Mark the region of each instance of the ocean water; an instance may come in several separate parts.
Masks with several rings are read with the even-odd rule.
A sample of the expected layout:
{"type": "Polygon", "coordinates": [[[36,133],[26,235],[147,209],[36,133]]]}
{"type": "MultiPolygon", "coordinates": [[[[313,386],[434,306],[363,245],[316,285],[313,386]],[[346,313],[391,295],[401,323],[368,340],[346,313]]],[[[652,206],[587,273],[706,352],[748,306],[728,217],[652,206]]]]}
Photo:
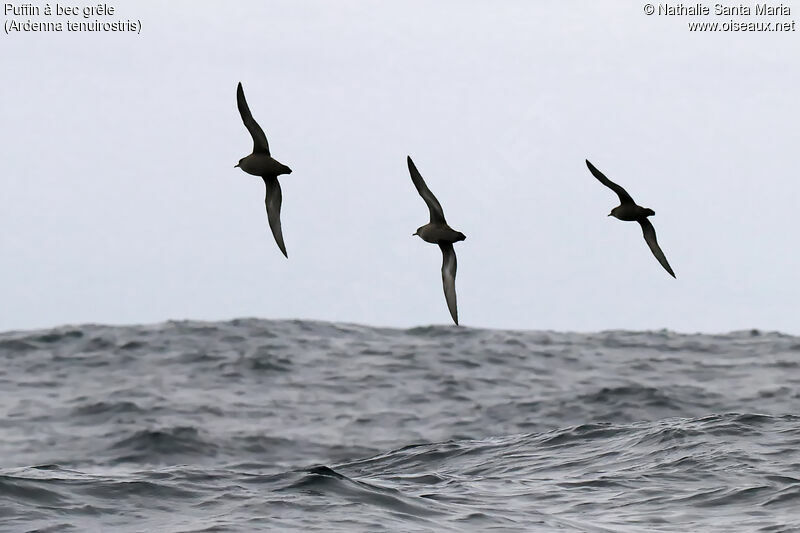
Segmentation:
{"type": "Polygon", "coordinates": [[[719,335],[681,334],[668,331],[577,333],[432,327],[403,330],[334,323],[245,319],[226,322],[171,322],[157,325],[117,327],[91,325],[0,334],[0,531],[347,531],[528,531],[623,532],[662,531],[777,532],[800,531],[800,337],[752,330],[719,335]]]}

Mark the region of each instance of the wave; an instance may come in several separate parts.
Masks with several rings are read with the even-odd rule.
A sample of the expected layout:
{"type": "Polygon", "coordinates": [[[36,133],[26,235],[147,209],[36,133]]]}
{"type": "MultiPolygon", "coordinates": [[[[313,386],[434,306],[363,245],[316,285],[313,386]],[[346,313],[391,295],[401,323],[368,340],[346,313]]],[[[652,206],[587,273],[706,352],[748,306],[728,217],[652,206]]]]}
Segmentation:
{"type": "Polygon", "coordinates": [[[398,329],[310,321],[241,319],[224,322],[183,321],[141,326],[67,326],[50,330],[0,333],[0,385],[11,392],[3,406],[5,438],[0,443],[0,509],[12,530],[304,530],[376,530],[639,531],[643,530],[764,531],[800,528],[796,514],[800,485],[796,475],[800,403],[796,373],[799,338],[778,333],[757,331],[689,335],[667,331],[581,333],[437,327],[398,329]]]}
{"type": "MultiPolygon", "coordinates": [[[[332,529],[364,529],[381,524],[390,529],[453,531],[464,527],[520,530],[620,531],[622,524],[655,524],[655,516],[669,517],[677,509],[693,517],[695,526],[769,528],[770,516],[800,526],[796,517],[788,521],[800,498],[800,479],[786,475],[778,463],[766,477],[764,462],[771,456],[795,454],[800,437],[800,417],[763,415],[755,413],[727,413],[702,417],[667,419],[652,423],[578,425],[545,432],[479,439],[416,444],[331,466],[318,465],[268,474],[253,473],[271,468],[267,463],[211,469],[194,466],[171,466],[152,470],[97,474],[65,469],[56,465],[0,471],[0,494],[21,516],[23,507],[61,509],[62,516],[119,514],[131,518],[142,504],[157,510],[176,508],[197,509],[200,504],[212,514],[227,506],[235,515],[236,503],[256,499],[274,512],[265,523],[274,528],[297,526],[292,516],[305,518],[355,504],[359,513],[338,513],[328,522],[332,529]],[[730,508],[765,509],[740,523],[724,518],[730,508]]],[[[175,427],[171,430],[143,432],[120,441],[120,448],[167,455],[180,452],[184,459],[204,443],[195,429],[175,427]]]]}
{"type": "Polygon", "coordinates": [[[176,458],[180,458],[181,462],[190,461],[199,457],[204,458],[215,455],[218,449],[217,445],[202,438],[199,429],[189,426],[152,430],[140,430],[112,444],[108,452],[114,453],[113,463],[161,463],[167,461],[172,462],[176,458]]]}

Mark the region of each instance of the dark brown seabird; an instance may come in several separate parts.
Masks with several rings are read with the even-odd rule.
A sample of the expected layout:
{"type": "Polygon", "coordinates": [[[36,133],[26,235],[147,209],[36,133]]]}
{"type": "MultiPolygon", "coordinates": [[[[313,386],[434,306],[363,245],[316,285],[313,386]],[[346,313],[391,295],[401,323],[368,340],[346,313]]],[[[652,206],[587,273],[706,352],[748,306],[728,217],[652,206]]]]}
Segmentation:
{"type": "Polygon", "coordinates": [[[415,234],[425,241],[439,246],[443,255],[443,262],[441,271],[445,297],[452,318],[455,324],[458,325],[458,317],[455,284],[457,265],[457,259],[452,243],[465,240],[466,236],[462,233],[451,228],[446,222],[441,205],[437,199],[429,189],[409,155],[407,162],[412,181],[420,195],[428,206],[430,213],[430,222],[418,228],[415,234]]]}
{"type": "Polygon", "coordinates": [[[608,216],[613,216],[624,221],[637,221],[642,228],[644,238],[653,254],[666,271],[674,278],[676,277],[657,241],[655,229],[646,217],[655,215],[655,212],[651,209],[639,206],[623,188],[610,180],[587,160],[585,161],[591,173],[603,184],[615,192],[618,196],[620,200],[620,205],[612,209],[608,216]]]}
{"type": "Polygon", "coordinates": [[[277,177],[282,174],[290,174],[292,170],[271,157],[268,143],[265,133],[253,117],[250,111],[240,82],[237,88],[237,106],[244,124],[252,137],[254,142],[253,153],[239,160],[237,166],[250,175],[261,176],[266,186],[266,196],[265,201],[269,224],[275,240],[284,256],[288,258],[282,234],[280,214],[282,199],[281,189],[277,177]]]}

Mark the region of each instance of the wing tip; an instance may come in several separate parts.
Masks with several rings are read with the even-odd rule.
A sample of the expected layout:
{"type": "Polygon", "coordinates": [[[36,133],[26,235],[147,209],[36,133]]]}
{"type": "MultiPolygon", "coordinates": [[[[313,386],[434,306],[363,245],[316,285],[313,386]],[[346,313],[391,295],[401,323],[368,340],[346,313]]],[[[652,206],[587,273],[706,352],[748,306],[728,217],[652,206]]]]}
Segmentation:
{"type": "Polygon", "coordinates": [[[407,166],[410,174],[415,184],[417,183],[417,176],[421,179],[421,174],[413,161],[410,156],[407,156],[407,166]]]}
{"type": "Polygon", "coordinates": [[[275,238],[276,243],[279,249],[284,256],[288,259],[288,254],[286,250],[285,245],[282,241],[282,235],[280,241],[276,235],[273,235],[275,238]]]}
{"type": "Polygon", "coordinates": [[[455,303],[452,304],[455,308],[451,307],[451,302],[448,300],[447,302],[449,311],[452,319],[455,325],[459,327],[459,324],[458,311],[455,303]]]}

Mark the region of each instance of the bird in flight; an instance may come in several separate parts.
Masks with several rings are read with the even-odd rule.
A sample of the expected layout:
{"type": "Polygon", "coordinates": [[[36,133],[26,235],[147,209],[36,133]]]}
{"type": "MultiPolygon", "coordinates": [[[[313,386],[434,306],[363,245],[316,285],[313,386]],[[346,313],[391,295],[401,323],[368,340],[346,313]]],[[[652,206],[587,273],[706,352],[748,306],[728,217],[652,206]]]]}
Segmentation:
{"type": "Polygon", "coordinates": [[[466,240],[466,236],[462,233],[451,228],[447,223],[440,203],[427,186],[409,155],[407,162],[411,178],[418,192],[427,205],[430,213],[430,222],[418,228],[415,234],[425,241],[439,246],[443,255],[443,261],[441,270],[444,292],[449,311],[455,324],[458,325],[458,317],[455,284],[457,265],[457,259],[453,246],[455,242],[466,240]]]}
{"type": "Polygon", "coordinates": [[[603,184],[616,193],[620,200],[620,205],[612,209],[608,216],[612,216],[624,221],[635,221],[639,223],[642,229],[644,238],[653,254],[665,270],[674,278],[676,277],[657,241],[655,229],[647,217],[655,215],[655,212],[651,209],[642,207],[637,205],[630,195],[619,185],[611,181],[590,162],[586,160],[587,166],[592,174],[603,184]]]}
{"type": "Polygon", "coordinates": [[[239,160],[236,166],[249,174],[261,177],[265,183],[266,189],[265,203],[270,227],[276,242],[283,255],[288,258],[282,234],[280,214],[282,199],[281,188],[277,178],[280,174],[289,174],[293,171],[287,166],[272,158],[265,133],[253,117],[246,100],[241,82],[237,86],[237,106],[243,122],[253,139],[253,150],[251,154],[239,160]]]}

